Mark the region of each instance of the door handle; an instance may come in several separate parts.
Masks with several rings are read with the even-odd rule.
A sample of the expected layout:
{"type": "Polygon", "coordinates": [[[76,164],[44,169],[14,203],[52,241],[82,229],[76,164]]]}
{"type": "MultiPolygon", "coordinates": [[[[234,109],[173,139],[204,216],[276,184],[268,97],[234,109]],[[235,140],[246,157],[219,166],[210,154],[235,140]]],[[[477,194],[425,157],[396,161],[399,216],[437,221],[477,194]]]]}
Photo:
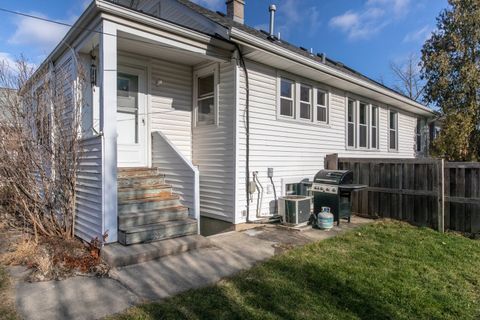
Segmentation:
{"type": "Polygon", "coordinates": [[[142,123],[145,127],[145,118],[142,118],[142,123]]]}

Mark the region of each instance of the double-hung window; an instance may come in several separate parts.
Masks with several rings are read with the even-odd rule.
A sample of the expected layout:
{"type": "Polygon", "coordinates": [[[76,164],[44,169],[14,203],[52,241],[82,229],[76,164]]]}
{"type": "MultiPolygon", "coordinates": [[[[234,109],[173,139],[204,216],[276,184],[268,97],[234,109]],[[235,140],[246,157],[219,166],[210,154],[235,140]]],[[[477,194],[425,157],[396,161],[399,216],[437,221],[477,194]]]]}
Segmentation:
{"type": "Polygon", "coordinates": [[[318,89],[317,90],[316,111],[316,118],[318,122],[328,123],[328,116],[327,97],[327,93],[318,89]]]}
{"type": "Polygon", "coordinates": [[[290,80],[282,78],[280,85],[280,114],[281,116],[293,118],[294,116],[294,82],[290,80]]]}
{"type": "Polygon", "coordinates": [[[398,148],[398,113],[394,111],[390,111],[389,114],[389,149],[392,150],[397,150],[398,148]]]}
{"type": "Polygon", "coordinates": [[[359,142],[358,144],[360,148],[367,148],[368,146],[368,106],[366,103],[360,102],[359,105],[359,125],[358,130],[359,134],[359,142]]]}
{"type": "Polygon", "coordinates": [[[312,116],[312,88],[306,85],[301,84],[300,87],[300,99],[299,118],[302,119],[307,120],[311,120],[312,116]]]}
{"type": "Polygon", "coordinates": [[[215,74],[209,74],[197,78],[197,125],[208,125],[215,124],[215,74]]]}
{"type": "Polygon", "coordinates": [[[347,146],[351,148],[353,148],[356,146],[355,141],[355,136],[356,108],[356,101],[349,99],[348,98],[347,115],[347,146]]]}
{"type": "Polygon", "coordinates": [[[373,149],[377,149],[379,148],[378,141],[378,107],[372,105],[371,110],[371,117],[370,124],[371,128],[370,139],[370,147],[373,149]]]}
{"type": "Polygon", "coordinates": [[[422,132],[423,124],[422,119],[418,118],[417,120],[416,131],[416,151],[418,152],[422,152],[422,132]]]}

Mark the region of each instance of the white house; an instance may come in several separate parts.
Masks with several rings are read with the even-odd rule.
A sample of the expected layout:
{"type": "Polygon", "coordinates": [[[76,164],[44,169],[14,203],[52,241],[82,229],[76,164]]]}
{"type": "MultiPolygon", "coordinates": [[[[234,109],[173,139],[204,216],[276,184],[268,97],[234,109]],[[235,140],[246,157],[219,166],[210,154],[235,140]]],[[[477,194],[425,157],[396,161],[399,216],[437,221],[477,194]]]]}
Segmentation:
{"type": "Polygon", "coordinates": [[[89,240],[108,231],[108,242],[132,243],[197,233],[200,216],[234,225],[272,214],[273,193],[284,194],[288,184],[311,178],[323,167],[325,154],[337,153],[343,157],[379,157],[412,158],[420,154],[425,146],[417,146],[419,127],[434,115],[428,108],[323,55],[316,55],[278,39],[270,33],[253,29],[244,24],[244,0],[227,0],[227,14],[212,12],[186,0],[94,0],[43,64],[73,70],[77,62],[91,72],[90,85],[84,97],[83,118],[83,157],[78,186],[76,231],[79,237],[89,240]],[[255,196],[247,193],[254,171],[264,187],[263,206],[257,211],[255,196]],[[272,181],[267,175],[268,167],[273,169],[272,181]]]}

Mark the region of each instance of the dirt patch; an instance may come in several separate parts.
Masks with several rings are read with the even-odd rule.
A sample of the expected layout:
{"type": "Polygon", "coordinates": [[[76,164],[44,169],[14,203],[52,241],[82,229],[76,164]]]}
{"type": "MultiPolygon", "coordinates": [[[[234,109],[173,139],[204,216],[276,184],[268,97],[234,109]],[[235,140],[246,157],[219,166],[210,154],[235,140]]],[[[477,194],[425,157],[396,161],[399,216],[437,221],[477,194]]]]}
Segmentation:
{"type": "Polygon", "coordinates": [[[68,240],[57,238],[41,238],[36,241],[29,235],[24,235],[15,239],[8,239],[10,243],[8,248],[1,257],[2,263],[6,265],[24,265],[32,271],[25,280],[32,282],[54,280],[60,280],[79,275],[86,275],[103,277],[108,275],[109,267],[101,260],[97,246],[93,244],[86,245],[77,239],[68,240]]]}
{"type": "Polygon", "coordinates": [[[276,227],[261,227],[245,231],[244,232],[250,236],[263,240],[273,242],[275,243],[272,245],[275,249],[275,254],[280,254],[286,251],[294,248],[298,246],[303,246],[313,241],[305,236],[299,231],[294,230],[290,230],[286,228],[276,227]]]}

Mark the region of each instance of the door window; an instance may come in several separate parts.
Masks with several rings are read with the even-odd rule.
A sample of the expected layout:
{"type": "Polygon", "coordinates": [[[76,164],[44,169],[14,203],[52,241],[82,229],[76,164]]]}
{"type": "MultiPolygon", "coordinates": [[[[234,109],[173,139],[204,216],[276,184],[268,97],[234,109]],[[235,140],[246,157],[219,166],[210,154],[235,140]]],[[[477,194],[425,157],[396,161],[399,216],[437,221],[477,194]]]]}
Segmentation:
{"type": "Polygon", "coordinates": [[[117,111],[118,143],[123,144],[139,144],[139,116],[138,93],[138,85],[139,81],[138,76],[122,73],[118,73],[117,84],[117,100],[118,106],[117,111]]]}

